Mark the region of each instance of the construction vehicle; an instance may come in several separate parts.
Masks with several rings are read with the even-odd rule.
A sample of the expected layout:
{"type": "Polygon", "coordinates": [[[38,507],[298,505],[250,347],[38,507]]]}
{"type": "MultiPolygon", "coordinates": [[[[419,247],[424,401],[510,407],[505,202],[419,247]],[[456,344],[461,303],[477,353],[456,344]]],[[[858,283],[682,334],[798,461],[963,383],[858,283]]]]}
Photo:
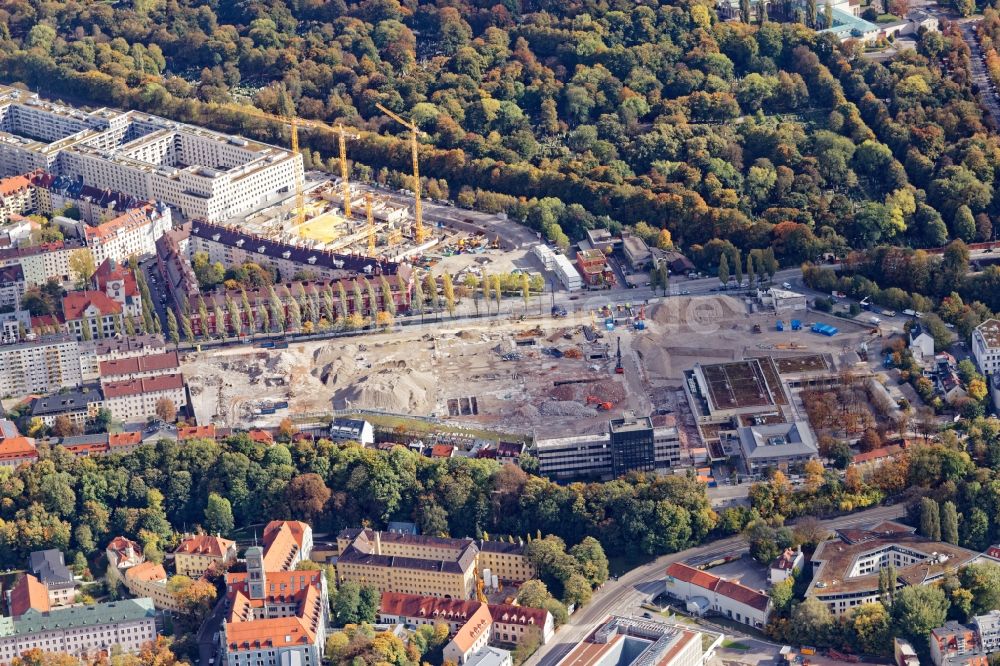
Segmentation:
{"type": "Polygon", "coordinates": [[[397,114],[389,110],[380,103],[376,103],[376,107],[385,114],[411,131],[411,152],[413,176],[414,208],[415,220],[413,236],[416,244],[423,243],[424,233],[422,216],[421,189],[418,161],[419,163],[418,141],[420,130],[415,124],[402,118],[397,114]]]}
{"type": "Polygon", "coordinates": [[[595,405],[599,411],[610,411],[613,407],[613,403],[609,401],[602,401],[599,397],[592,395],[588,395],[586,398],[586,405],[595,405]]]}
{"type": "Polygon", "coordinates": [[[754,324],[752,328],[752,332],[758,334],[762,332],[761,324],[757,323],[755,324],[754,324]]]}
{"type": "Polygon", "coordinates": [[[615,374],[624,374],[624,369],[622,364],[620,342],[620,338],[617,338],[617,345],[615,374]]]}

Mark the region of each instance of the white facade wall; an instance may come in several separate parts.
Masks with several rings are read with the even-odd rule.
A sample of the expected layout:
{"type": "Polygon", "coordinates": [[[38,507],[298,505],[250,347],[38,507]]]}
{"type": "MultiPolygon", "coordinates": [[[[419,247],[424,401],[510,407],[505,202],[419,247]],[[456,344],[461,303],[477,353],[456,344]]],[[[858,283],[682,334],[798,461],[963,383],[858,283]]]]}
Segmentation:
{"type": "Polygon", "coordinates": [[[175,409],[180,412],[186,404],[184,387],[176,389],[164,390],[111,398],[105,397],[103,404],[112,414],[114,420],[129,423],[146,421],[149,417],[156,416],[156,402],[164,397],[171,399],[175,405],[175,409]]]}
{"type": "Polygon", "coordinates": [[[61,282],[70,282],[73,278],[69,266],[69,259],[73,251],[81,248],[64,248],[55,250],[0,259],[0,265],[5,266],[19,264],[21,265],[27,287],[38,286],[47,282],[50,278],[54,278],[61,282]]]}
{"type": "Polygon", "coordinates": [[[0,637],[0,666],[9,666],[14,659],[29,650],[38,649],[44,652],[62,652],[77,656],[95,655],[105,648],[110,654],[112,646],[119,646],[124,653],[138,653],[143,645],[156,640],[156,631],[154,617],[147,617],[141,619],[111,624],[103,624],[87,627],[71,627],[55,629],[34,633],[29,635],[0,637]]]}
{"type": "Polygon", "coordinates": [[[76,340],[57,340],[26,343],[0,348],[0,396],[22,396],[34,393],[49,393],[65,387],[79,386],[82,382],[82,375],[78,358],[79,352],[76,340]]]}

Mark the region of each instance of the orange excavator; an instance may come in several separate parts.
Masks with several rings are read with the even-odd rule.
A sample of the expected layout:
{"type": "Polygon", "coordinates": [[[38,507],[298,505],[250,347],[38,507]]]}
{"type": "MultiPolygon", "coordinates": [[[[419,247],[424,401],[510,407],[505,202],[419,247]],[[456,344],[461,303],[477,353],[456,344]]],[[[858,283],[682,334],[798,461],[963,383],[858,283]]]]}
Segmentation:
{"type": "Polygon", "coordinates": [[[593,395],[589,395],[586,399],[586,405],[595,405],[599,411],[610,411],[613,407],[613,403],[608,401],[603,401],[598,397],[593,395]]]}

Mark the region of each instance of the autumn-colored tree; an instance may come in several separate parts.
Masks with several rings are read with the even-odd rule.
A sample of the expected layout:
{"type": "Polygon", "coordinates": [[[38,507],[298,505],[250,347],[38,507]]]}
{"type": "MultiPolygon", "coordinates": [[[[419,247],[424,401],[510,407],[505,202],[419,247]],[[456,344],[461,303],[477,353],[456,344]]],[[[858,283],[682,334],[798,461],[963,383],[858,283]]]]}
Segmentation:
{"type": "Polygon", "coordinates": [[[292,516],[300,517],[306,522],[312,522],[322,511],[331,496],[331,491],[321,477],[313,472],[293,477],[286,489],[285,498],[292,516]]]}
{"type": "Polygon", "coordinates": [[[172,423],[176,419],[177,413],[176,407],[172,399],[165,397],[158,399],[155,406],[155,413],[158,418],[167,423],[172,423]]]}

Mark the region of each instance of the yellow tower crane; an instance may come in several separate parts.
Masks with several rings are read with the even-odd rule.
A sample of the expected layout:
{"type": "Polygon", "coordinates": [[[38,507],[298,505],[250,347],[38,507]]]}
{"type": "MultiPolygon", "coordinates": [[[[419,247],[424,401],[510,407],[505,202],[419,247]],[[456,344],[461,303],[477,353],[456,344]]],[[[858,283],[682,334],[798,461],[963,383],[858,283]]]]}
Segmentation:
{"type": "Polygon", "coordinates": [[[374,217],[372,205],[373,196],[370,192],[366,192],[364,196],[367,222],[367,230],[368,236],[367,240],[368,246],[368,254],[371,258],[375,256],[375,243],[376,239],[374,217]]]}
{"type": "Polygon", "coordinates": [[[411,131],[411,144],[413,179],[413,188],[415,200],[414,205],[415,220],[414,231],[414,241],[419,245],[424,239],[419,168],[418,163],[418,136],[420,131],[415,124],[402,118],[379,103],[376,103],[376,107],[388,116],[411,131]]]}
{"type": "MultiPolygon", "coordinates": [[[[299,154],[299,143],[298,130],[300,126],[312,129],[336,133],[338,137],[343,199],[343,210],[347,218],[351,217],[350,198],[350,188],[348,176],[348,166],[346,156],[346,138],[360,139],[357,134],[348,133],[343,126],[339,124],[335,127],[318,121],[302,119],[296,116],[280,116],[262,111],[254,107],[242,106],[241,110],[251,115],[281,123],[290,126],[291,152],[299,154]]],[[[297,215],[297,223],[301,225],[305,222],[304,189],[302,174],[297,172],[295,184],[297,215]]]]}

